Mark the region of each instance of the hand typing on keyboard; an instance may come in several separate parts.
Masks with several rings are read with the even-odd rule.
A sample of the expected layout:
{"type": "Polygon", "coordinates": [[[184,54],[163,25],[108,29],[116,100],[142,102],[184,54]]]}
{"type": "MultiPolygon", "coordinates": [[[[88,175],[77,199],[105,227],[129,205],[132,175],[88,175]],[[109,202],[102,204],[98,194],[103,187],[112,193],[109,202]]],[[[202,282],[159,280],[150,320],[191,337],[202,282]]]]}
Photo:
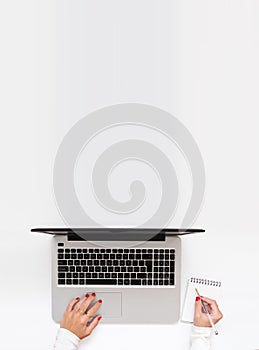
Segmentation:
{"type": "Polygon", "coordinates": [[[60,327],[68,330],[74,334],[80,339],[82,339],[90,335],[94,329],[98,324],[102,316],[96,314],[101,305],[102,300],[98,300],[93,304],[96,294],[92,293],[91,295],[87,294],[82,298],[74,298],[69,304],[61,320],[60,327]]]}

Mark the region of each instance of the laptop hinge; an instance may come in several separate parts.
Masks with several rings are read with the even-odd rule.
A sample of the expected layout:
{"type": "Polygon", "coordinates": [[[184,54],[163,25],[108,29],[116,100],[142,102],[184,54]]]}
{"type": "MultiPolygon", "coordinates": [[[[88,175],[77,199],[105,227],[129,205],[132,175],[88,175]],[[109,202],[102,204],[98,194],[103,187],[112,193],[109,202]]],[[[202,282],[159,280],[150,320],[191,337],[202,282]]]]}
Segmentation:
{"type": "Polygon", "coordinates": [[[150,232],[137,232],[131,231],[123,232],[114,232],[110,231],[102,232],[80,232],[76,233],[73,231],[69,231],[67,234],[68,241],[165,241],[165,236],[166,238],[165,232],[154,233],[150,232]]]}

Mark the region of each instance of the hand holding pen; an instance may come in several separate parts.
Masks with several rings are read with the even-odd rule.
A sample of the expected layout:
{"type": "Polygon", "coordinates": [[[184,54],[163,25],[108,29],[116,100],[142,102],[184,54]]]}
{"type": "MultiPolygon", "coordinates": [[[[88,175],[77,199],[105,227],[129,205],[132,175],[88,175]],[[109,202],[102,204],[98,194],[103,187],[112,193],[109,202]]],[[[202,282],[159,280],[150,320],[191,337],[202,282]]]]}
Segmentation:
{"type": "Polygon", "coordinates": [[[218,333],[215,326],[215,325],[223,316],[217,305],[216,301],[199,295],[196,298],[195,306],[194,321],[194,325],[200,327],[212,327],[216,335],[218,333]]]}

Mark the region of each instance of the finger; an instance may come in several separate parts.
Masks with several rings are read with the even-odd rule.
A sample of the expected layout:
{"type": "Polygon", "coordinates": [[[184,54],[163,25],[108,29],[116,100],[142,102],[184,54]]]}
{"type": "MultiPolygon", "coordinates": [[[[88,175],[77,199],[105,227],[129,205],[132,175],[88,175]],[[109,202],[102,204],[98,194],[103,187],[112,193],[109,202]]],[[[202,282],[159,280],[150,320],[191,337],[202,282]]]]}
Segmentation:
{"type": "Polygon", "coordinates": [[[91,334],[94,329],[99,323],[99,321],[100,321],[102,317],[99,315],[98,315],[91,320],[93,321],[90,321],[87,325],[86,330],[88,335],[91,334]]]}
{"type": "Polygon", "coordinates": [[[96,295],[97,294],[93,293],[90,295],[87,293],[80,301],[77,306],[76,310],[85,313],[90,304],[94,301],[96,295]]]}
{"type": "Polygon", "coordinates": [[[218,309],[218,306],[216,301],[212,299],[205,297],[202,296],[201,299],[202,300],[208,304],[211,308],[211,309],[215,310],[218,309]]]}
{"type": "Polygon", "coordinates": [[[99,308],[100,308],[102,304],[102,300],[100,298],[96,303],[89,308],[87,310],[86,315],[90,316],[90,317],[95,315],[95,314],[99,308]]]}
{"type": "Polygon", "coordinates": [[[71,300],[66,309],[66,312],[71,312],[80,299],[81,298],[77,297],[75,298],[72,300],[71,300]]]}
{"type": "Polygon", "coordinates": [[[203,307],[201,302],[201,298],[198,296],[197,296],[195,301],[194,310],[194,316],[195,318],[200,317],[201,317],[201,316],[203,313],[203,307]]]}

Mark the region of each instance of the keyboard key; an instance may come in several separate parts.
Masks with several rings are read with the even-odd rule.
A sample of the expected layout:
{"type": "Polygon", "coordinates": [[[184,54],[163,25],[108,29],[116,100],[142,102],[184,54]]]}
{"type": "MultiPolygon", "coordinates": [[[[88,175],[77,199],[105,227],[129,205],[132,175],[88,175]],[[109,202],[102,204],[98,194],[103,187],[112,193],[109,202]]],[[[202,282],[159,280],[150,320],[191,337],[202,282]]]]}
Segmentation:
{"type": "Polygon", "coordinates": [[[71,259],[77,259],[77,254],[71,254],[71,259]]]}
{"type": "Polygon", "coordinates": [[[131,285],[141,285],[141,280],[139,280],[135,279],[136,280],[132,279],[134,280],[131,280],[131,285]]]}
{"type": "Polygon", "coordinates": [[[129,279],[125,279],[124,281],[124,285],[129,285],[130,283],[129,279]]]}
{"type": "Polygon", "coordinates": [[[78,248],[77,249],[77,253],[81,253],[82,251],[82,249],[78,248]]]}
{"type": "Polygon", "coordinates": [[[103,272],[107,272],[107,267],[106,266],[102,266],[101,271],[103,272]]]}
{"type": "Polygon", "coordinates": [[[105,273],[105,278],[110,278],[110,273],[108,272],[109,273],[105,273]]]}
{"type": "Polygon", "coordinates": [[[92,278],[97,278],[97,273],[92,273],[92,278]]]}
{"type": "Polygon", "coordinates": [[[58,279],[58,284],[60,285],[64,285],[65,283],[65,279],[58,279]]]}
{"type": "Polygon", "coordinates": [[[82,270],[84,271],[82,272],[88,272],[88,267],[87,266],[83,266],[82,270]]]}
{"type": "Polygon", "coordinates": [[[90,256],[90,254],[86,253],[88,254],[84,254],[83,256],[85,260],[88,260],[90,256]]]}
{"type": "Polygon", "coordinates": [[[79,253],[81,254],[78,254],[78,259],[81,259],[79,260],[83,259],[83,254],[79,253]]]}
{"type": "Polygon", "coordinates": [[[58,259],[64,259],[64,254],[60,254],[59,252],[58,257],[58,259]]]}
{"type": "Polygon", "coordinates": [[[146,260],[151,260],[152,258],[152,254],[142,254],[142,258],[146,260]]]}
{"type": "Polygon", "coordinates": [[[58,265],[61,266],[66,266],[67,264],[67,260],[58,260],[58,265]]]}
{"type": "Polygon", "coordinates": [[[69,267],[67,266],[58,266],[58,271],[61,272],[65,272],[69,271],[69,267]]]}
{"type": "Polygon", "coordinates": [[[75,267],[74,266],[70,266],[69,269],[70,272],[75,272],[75,267]]]}
{"type": "Polygon", "coordinates": [[[64,243],[60,242],[59,241],[58,246],[64,246],[64,243]]]}
{"type": "Polygon", "coordinates": [[[83,275],[86,275],[82,272],[79,273],[79,278],[84,278],[85,276],[83,275]]]}
{"type": "Polygon", "coordinates": [[[68,260],[68,264],[69,266],[73,265],[73,260],[68,260]]]}
{"type": "Polygon", "coordinates": [[[140,279],[146,279],[147,278],[147,274],[145,273],[137,273],[137,278],[140,279]]]}
{"type": "Polygon", "coordinates": [[[66,276],[65,272],[59,272],[58,274],[58,278],[61,279],[65,278],[65,274],[66,276]]]}
{"type": "Polygon", "coordinates": [[[83,253],[87,253],[88,250],[87,249],[83,249],[83,253]]]}
{"type": "Polygon", "coordinates": [[[81,266],[76,266],[76,272],[81,272],[81,266]]]}
{"type": "Polygon", "coordinates": [[[92,266],[89,267],[89,272],[94,272],[94,267],[92,266]]]}
{"type": "Polygon", "coordinates": [[[67,272],[66,274],[66,278],[69,279],[72,277],[72,273],[71,272],[67,272]]]}
{"type": "Polygon", "coordinates": [[[90,285],[117,285],[117,280],[115,279],[86,279],[85,282],[85,284],[90,285]]]}
{"type": "Polygon", "coordinates": [[[78,266],[79,264],[80,266],[80,261],[79,260],[75,260],[74,263],[74,265],[78,266]]]}
{"type": "Polygon", "coordinates": [[[97,259],[96,258],[96,254],[91,254],[90,258],[93,260],[97,259]]]}
{"type": "Polygon", "coordinates": [[[133,270],[135,272],[139,272],[139,267],[134,267],[133,270]]]}
{"type": "Polygon", "coordinates": [[[118,285],[123,285],[123,280],[121,279],[118,280],[118,285]]]}
{"type": "Polygon", "coordinates": [[[99,273],[99,277],[98,275],[99,278],[104,278],[104,273],[99,273]]]}
{"type": "Polygon", "coordinates": [[[69,260],[71,255],[69,254],[65,254],[65,259],[69,260]]]}
{"type": "Polygon", "coordinates": [[[71,249],[71,253],[76,253],[76,249],[71,249]]]}
{"type": "Polygon", "coordinates": [[[58,253],[64,253],[64,249],[59,248],[58,251],[58,253]]]}
{"type": "Polygon", "coordinates": [[[79,282],[80,285],[84,285],[85,283],[84,279],[80,279],[79,282]]]}
{"type": "Polygon", "coordinates": [[[147,281],[146,280],[142,280],[142,285],[146,285],[147,283],[147,281]]]}
{"type": "Polygon", "coordinates": [[[67,279],[66,282],[67,285],[71,285],[72,283],[72,279],[67,279]]]}
{"type": "Polygon", "coordinates": [[[86,260],[81,260],[80,263],[83,267],[84,266],[86,265],[86,260]]]}
{"type": "Polygon", "coordinates": [[[73,274],[73,279],[78,278],[78,274],[79,273],[75,272],[73,274]]]}
{"type": "Polygon", "coordinates": [[[73,279],[72,282],[73,285],[78,285],[78,280],[77,279],[73,279]]]}
{"type": "Polygon", "coordinates": [[[95,268],[95,272],[100,272],[101,271],[101,267],[100,266],[96,266],[95,268]]]}
{"type": "Polygon", "coordinates": [[[99,251],[99,248],[95,248],[94,251],[94,253],[99,253],[100,249],[99,251]]]}

